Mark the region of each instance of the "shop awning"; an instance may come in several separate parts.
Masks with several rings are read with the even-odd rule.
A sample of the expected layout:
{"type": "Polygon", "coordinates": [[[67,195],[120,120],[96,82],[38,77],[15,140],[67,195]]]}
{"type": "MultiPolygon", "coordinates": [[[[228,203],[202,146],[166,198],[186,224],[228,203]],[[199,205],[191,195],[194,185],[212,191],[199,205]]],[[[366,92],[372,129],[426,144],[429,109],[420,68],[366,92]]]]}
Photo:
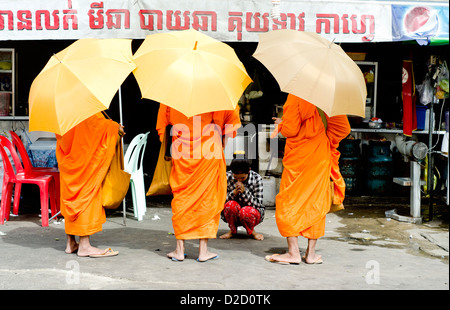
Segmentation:
{"type": "Polygon", "coordinates": [[[202,31],[219,40],[233,42],[257,42],[259,33],[285,28],[319,33],[328,39],[343,43],[403,41],[414,40],[424,44],[433,43],[449,44],[449,4],[445,1],[395,1],[373,0],[359,1],[347,0],[309,1],[287,0],[147,0],[113,0],[93,2],[92,0],[14,0],[0,0],[0,40],[76,39],[89,37],[102,38],[120,38],[143,39],[148,34],[193,28],[202,31]]]}

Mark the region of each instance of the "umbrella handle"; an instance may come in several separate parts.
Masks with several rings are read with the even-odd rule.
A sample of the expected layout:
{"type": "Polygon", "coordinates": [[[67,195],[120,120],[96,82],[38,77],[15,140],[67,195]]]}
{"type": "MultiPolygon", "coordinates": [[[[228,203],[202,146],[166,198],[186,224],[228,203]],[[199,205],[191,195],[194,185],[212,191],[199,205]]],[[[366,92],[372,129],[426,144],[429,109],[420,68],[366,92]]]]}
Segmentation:
{"type": "Polygon", "coordinates": [[[332,38],[334,39],[330,42],[329,47],[330,49],[335,40],[335,38],[332,38]]]}
{"type": "Polygon", "coordinates": [[[102,114],[106,117],[105,118],[112,120],[111,119],[104,110],[103,112],[102,110],[102,114]]]}
{"type": "Polygon", "coordinates": [[[120,86],[118,90],[119,104],[119,108],[120,120],[120,124],[123,124],[122,109],[122,99],[121,92],[121,88],[120,86]]]}

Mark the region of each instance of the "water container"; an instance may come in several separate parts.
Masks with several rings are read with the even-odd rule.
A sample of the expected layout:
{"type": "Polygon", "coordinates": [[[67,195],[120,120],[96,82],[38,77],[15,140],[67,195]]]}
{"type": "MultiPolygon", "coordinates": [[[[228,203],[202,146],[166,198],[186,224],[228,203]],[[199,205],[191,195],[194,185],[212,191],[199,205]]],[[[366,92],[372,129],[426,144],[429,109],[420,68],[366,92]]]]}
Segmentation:
{"type": "Polygon", "coordinates": [[[365,188],[367,195],[374,196],[388,196],[392,194],[393,182],[393,159],[390,150],[390,141],[370,141],[366,152],[365,153],[365,168],[364,170],[366,175],[365,188]]]}
{"type": "Polygon", "coordinates": [[[263,205],[267,207],[270,207],[275,205],[276,190],[276,186],[275,177],[269,176],[271,177],[264,176],[263,179],[263,205]]]}
{"type": "Polygon", "coordinates": [[[37,167],[51,167],[55,168],[59,166],[56,159],[56,139],[52,138],[40,137],[33,143],[29,147],[29,154],[34,166],[37,167]]]}
{"type": "Polygon", "coordinates": [[[416,107],[417,126],[417,130],[423,130],[425,129],[426,119],[426,115],[427,107],[423,105],[419,105],[419,103],[416,107]]]}
{"type": "Polygon", "coordinates": [[[341,154],[339,161],[339,168],[342,175],[344,179],[346,187],[345,191],[346,195],[359,195],[362,188],[361,184],[362,184],[361,174],[362,168],[361,156],[360,147],[361,140],[357,139],[345,139],[340,142],[338,149],[341,154]]]}
{"type": "Polygon", "coordinates": [[[360,148],[361,140],[359,139],[345,139],[340,142],[338,149],[341,154],[341,157],[360,157],[360,152],[361,154],[360,148]]]}

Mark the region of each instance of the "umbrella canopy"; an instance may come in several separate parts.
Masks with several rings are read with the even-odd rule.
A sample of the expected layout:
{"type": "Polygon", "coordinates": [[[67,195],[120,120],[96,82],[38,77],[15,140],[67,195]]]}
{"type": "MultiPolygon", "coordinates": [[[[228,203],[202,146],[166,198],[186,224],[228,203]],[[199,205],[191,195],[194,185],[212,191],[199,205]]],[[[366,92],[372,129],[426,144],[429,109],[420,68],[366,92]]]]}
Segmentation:
{"type": "Polygon", "coordinates": [[[293,94],[317,106],[330,116],[346,114],[364,117],[367,91],[363,74],[354,61],[343,51],[341,47],[329,41],[315,33],[290,30],[276,30],[260,35],[260,40],[253,56],[261,62],[272,74],[279,84],[282,91],[293,94]]]}
{"type": "Polygon", "coordinates": [[[46,65],[32,83],[29,96],[30,120],[29,131],[47,131],[62,135],[82,121],[96,113],[109,108],[111,101],[122,83],[135,67],[132,59],[131,40],[125,39],[80,39],[75,42],[60,52],[52,56],[46,65]]]}
{"type": "Polygon", "coordinates": [[[252,80],[248,75],[244,67],[231,47],[195,30],[191,29],[182,31],[155,34],[147,36],[133,57],[137,67],[133,72],[140,88],[143,97],[162,103],[179,111],[188,117],[207,112],[223,110],[234,110],[239,99],[245,89],[252,80]]]}

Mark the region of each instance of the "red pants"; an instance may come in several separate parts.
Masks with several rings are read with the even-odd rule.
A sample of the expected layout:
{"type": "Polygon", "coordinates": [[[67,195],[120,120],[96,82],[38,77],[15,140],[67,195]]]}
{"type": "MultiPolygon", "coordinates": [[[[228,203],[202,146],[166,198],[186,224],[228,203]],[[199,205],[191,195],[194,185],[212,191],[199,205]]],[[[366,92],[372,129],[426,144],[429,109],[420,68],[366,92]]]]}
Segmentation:
{"type": "Polygon", "coordinates": [[[225,204],[223,212],[225,219],[229,226],[231,230],[232,234],[237,234],[237,226],[243,226],[246,230],[248,235],[252,234],[254,228],[260,221],[261,216],[258,210],[250,206],[241,207],[236,201],[229,201],[225,204]]]}

